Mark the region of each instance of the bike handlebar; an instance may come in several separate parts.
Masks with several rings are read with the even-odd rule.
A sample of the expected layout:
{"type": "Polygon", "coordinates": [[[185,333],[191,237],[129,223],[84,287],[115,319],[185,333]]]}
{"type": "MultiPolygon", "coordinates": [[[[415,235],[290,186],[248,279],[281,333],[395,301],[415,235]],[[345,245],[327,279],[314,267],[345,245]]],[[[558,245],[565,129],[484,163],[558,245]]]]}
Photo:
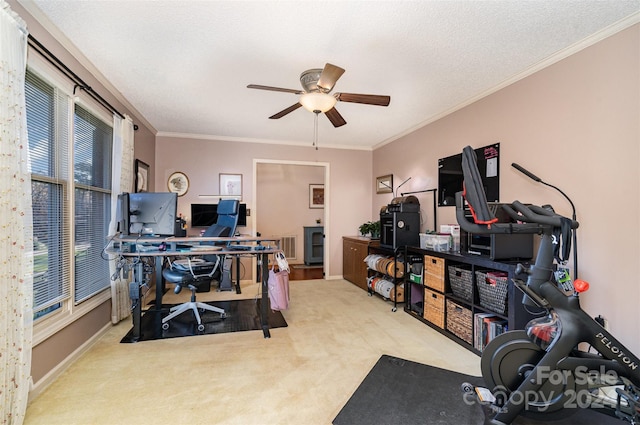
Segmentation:
{"type": "Polygon", "coordinates": [[[470,233],[503,234],[523,233],[528,234],[539,234],[551,228],[561,228],[564,222],[568,222],[573,230],[579,227],[579,222],[569,219],[548,209],[539,206],[531,205],[527,206],[518,201],[513,201],[511,205],[503,204],[502,209],[515,221],[511,223],[478,224],[468,220],[464,208],[464,199],[462,192],[456,193],[456,218],[462,229],[470,233]]]}

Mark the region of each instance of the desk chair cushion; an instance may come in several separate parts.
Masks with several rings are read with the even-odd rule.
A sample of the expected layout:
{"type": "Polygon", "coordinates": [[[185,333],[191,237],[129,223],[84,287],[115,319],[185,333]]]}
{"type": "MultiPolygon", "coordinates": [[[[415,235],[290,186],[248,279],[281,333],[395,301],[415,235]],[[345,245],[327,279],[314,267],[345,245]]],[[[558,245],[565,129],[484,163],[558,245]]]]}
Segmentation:
{"type": "Polygon", "coordinates": [[[237,215],[239,210],[239,202],[235,200],[221,200],[218,205],[216,212],[218,216],[225,215],[237,215]]]}
{"type": "Polygon", "coordinates": [[[233,236],[236,230],[238,220],[239,206],[239,201],[235,200],[224,199],[219,202],[217,209],[217,219],[216,224],[224,226],[228,226],[231,230],[228,236],[233,236]]]}
{"type": "MultiPolygon", "coordinates": [[[[162,273],[165,280],[170,283],[178,285],[175,290],[179,292],[182,286],[202,280],[211,280],[213,276],[206,276],[212,273],[212,269],[219,265],[218,255],[205,255],[200,259],[193,260],[190,266],[180,262],[174,261],[170,267],[164,269],[162,273]],[[191,271],[198,275],[206,275],[203,277],[195,280],[191,271]]],[[[231,230],[229,227],[216,224],[212,224],[205,232],[202,236],[211,237],[228,237],[231,230]]],[[[225,245],[226,242],[217,243],[211,242],[204,242],[201,244],[221,245],[225,245]]]]}
{"type": "MultiPolygon", "coordinates": [[[[231,229],[227,226],[222,225],[218,224],[214,224],[209,226],[202,235],[204,237],[225,237],[229,236],[231,229]]],[[[213,244],[213,242],[203,242],[203,244],[213,244]]]]}
{"type": "Polygon", "coordinates": [[[181,286],[185,286],[191,283],[197,282],[200,280],[211,280],[214,276],[208,276],[216,265],[217,264],[214,262],[205,261],[192,266],[193,272],[199,275],[204,275],[200,278],[196,279],[195,280],[189,268],[182,265],[175,265],[169,268],[165,268],[162,273],[163,277],[167,282],[181,286]]]}
{"type": "Polygon", "coordinates": [[[175,283],[175,281],[168,278],[175,278],[179,281],[186,281],[182,276],[178,277],[180,275],[186,275],[192,279],[193,279],[193,274],[200,275],[210,273],[211,269],[216,266],[216,261],[208,261],[203,259],[195,258],[188,260],[177,260],[172,262],[170,267],[166,269],[167,271],[166,276],[163,270],[163,275],[168,282],[175,283]]]}

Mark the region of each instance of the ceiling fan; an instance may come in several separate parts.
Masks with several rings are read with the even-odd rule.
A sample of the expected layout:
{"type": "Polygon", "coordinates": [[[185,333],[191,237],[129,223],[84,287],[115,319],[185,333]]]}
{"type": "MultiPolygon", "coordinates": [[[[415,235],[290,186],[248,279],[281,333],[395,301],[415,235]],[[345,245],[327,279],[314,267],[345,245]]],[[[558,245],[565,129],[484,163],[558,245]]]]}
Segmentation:
{"type": "Polygon", "coordinates": [[[346,124],[346,121],[336,109],[335,105],[338,101],[383,106],[388,106],[390,102],[390,96],[364,94],[342,93],[329,94],[337,81],[346,70],[327,62],[323,69],[318,68],[306,70],[300,76],[300,80],[303,90],[299,90],[252,84],[248,84],[247,88],[293,93],[300,96],[299,101],[287,108],[269,117],[271,119],[278,119],[302,107],[316,114],[324,113],[335,128],[346,124]]]}

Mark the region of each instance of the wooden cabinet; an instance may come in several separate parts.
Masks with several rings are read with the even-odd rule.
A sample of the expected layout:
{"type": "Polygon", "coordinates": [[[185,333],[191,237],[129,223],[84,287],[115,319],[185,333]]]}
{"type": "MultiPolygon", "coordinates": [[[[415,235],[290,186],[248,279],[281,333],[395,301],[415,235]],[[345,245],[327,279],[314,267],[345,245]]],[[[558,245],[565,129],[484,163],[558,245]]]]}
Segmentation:
{"type": "Polygon", "coordinates": [[[372,240],[368,237],[348,236],[343,236],[343,278],[366,291],[367,291],[367,266],[364,260],[368,253],[369,246],[379,246],[379,240],[372,240]]]}
{"type": "Polygon", "coordinates": [[[405,276],[406,312],[469,349],[480,352],[490,339],[506,329],[522,329],[534,316],[522,306],[522,294],[516,288],[512,281],[515,276],[516,262],[490,260],[486,257],[446,252],[438,252],[412,247],[406,247],[407,270],[412,271],[405,276]]]}
{"type": "Polygon", "coordinates": [[[308,227],[304,227],[304,261],[306,265],[317,264],[322,264],[324,256],[324,230],[323,226],[310,226],[308,227]]]}

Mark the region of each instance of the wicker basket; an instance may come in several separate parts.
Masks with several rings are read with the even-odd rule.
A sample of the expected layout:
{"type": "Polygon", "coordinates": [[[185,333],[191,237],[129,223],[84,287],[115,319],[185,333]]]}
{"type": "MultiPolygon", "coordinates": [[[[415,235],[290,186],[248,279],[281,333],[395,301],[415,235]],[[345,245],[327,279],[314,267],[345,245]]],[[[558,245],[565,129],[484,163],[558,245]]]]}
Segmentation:
{"type": "Polygon", "coordinates": [[[445,292],[444,267],[445,260],[442,258],[425,255],[424,258],[424,283],[426,286],[441,292],[445,292]]]}
{"type": "Polygon", "coordinates": [[[471,270],[449,265],[448,267],[449,275],[449,281],[453,294],[457,297],[466,301],[471,302],[473,301],[473,274],[471,270]]]}
{"type": "Polygon", "coordinates": [[[444,295],[438,293],[427,289],[424,289],[424,318],[435,325],[441,328],[445,328],[445,310],[444,295]]]}
{"type": "Polygon", "coordinates": [[[476,271],[476,285],[478,289],[480,304],[483,307],[500,314],[505,314],[507,309],[506,303],[508,286],[508,279],[507,274],[502,272],[482,271],[476,271]]]}
{"type": "Polygon", "coordinates": [[[448,299],[446,301],[446,329],[454,334],[469,344],[473,344],[472,333],[472,312],[471,310],[448,299]]]}

